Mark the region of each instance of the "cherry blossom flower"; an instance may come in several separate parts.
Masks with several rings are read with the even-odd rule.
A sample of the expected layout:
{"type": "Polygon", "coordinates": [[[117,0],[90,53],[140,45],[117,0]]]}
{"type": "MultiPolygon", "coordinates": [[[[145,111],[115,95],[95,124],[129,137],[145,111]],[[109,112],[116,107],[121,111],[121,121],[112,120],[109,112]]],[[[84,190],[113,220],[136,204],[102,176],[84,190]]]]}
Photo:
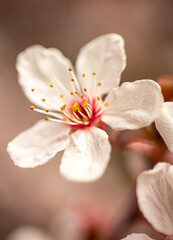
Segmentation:
{"type": "MultiPolygon", "coordinates": [[[[142,172],[138,177],[137,182],[137,193],[138,205],[144,216],[153,227],[157,231],[167,236],[166,240],[167,239],[173,239],[173,200],[172,202],[173,196],[173,166],[167,163],[158,163],[154,168],[154,169],[142,172]]],[[[138,240],[152,239],[144,234],[133,234],[123,239],[126,240],[135,240],[140,239],[138,240]]]]}
{"type": "Polygon", "coordinates": [[[31,128],[23,132],[9,143],[7,150],[16,165],[20,167],[35,167],[45,163],[53,157],[61,150],[65,150],[61,160],[60,169],[61,174],[67,178],[74,181],[92,181],[101,177],[105,171],[109,161],[111,149],[107,134],[103,129],[104,123],[117,130],[132,129],[138,129],[148,125],[157,117],[163,101],[160,88],[158,84],[151,80],[139,80],[132,83],[129,82],[123,83],[119,88],[120,76],[126,65],[126,57],[124,47],[124,42],[121,36],[114,34],[107,34],[102,36],[98,37],[87,44],[81,49],[77,58],[75,71],[69,59],[65,58],[59,50],[52,48],[47,49],[41,46],[32,46],[27,49],[18,55],[16,67],[18,72],[18,80],[27,98],[35,105],[30,108],[40,113],[47,114],[46,121],[42,120],[38,122],[31,128]]]}

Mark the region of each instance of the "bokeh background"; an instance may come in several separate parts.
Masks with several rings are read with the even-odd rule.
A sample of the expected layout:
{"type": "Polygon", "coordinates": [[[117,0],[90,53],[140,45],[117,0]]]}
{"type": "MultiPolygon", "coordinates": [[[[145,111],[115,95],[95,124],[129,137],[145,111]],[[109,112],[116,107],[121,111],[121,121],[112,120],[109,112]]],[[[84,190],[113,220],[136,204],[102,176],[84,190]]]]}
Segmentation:
{"type": "MultiPolygon", "coordinates": [[[[24,96],[17,82],[15,66],[15,60],[18,53],[31,45],[36,44],[58,48],[75,63],[75,59],[80,48],[86,43],[99,35],[112,32],[120,34],[124,37],[127,56],[127,67],[122,76],[122,81],[130,81],[147,78],[155,79],[162,74],[173,74],[173,0],[167,0],[41,0],[0,0],[0,7],[0,111],[0,126],[1,130],[0,145],[0,239],[5,239],[9,233],[19,226],[24,225],[31,225],[39,228],[53,235],[55,231],[50,229],[61,226],[59,231],[68,231],[71,211],[75,213],[84,211],[90,214],[94,212],[98,219],[106,219],[105,228],[114,228],[114,236],[118,236],[117,230],[125,228],[122,224],[126,215],[130,213],[134,198],[134,183],[122,170],[122,157],[126,162],[130,156],[120,156],[113,151],[112,159],[104,176],[101,180],[88,184],[72,183],[65,180],[59,175],[59,164],[62,153],[58,154],[55,158],[45,165],[32,169],[21,169],[14,166],[6,151],[6,147],[9,141],[22,131],[30,126],[42,116],[29,110],[30,103],[24,96]],[[64,219],[64,213],[68,216],[64,219]]],[[[124,237],[128,232],[128,228],[124,232],[124,237]]],[[[69,239],[64,237],[58,238],[62,240],[69,239]]],[[[97,220],[99,227],[103,224],[97,220]]],[[[140,227],[136,226],[137,231],[140,231],[140,227]]]]}

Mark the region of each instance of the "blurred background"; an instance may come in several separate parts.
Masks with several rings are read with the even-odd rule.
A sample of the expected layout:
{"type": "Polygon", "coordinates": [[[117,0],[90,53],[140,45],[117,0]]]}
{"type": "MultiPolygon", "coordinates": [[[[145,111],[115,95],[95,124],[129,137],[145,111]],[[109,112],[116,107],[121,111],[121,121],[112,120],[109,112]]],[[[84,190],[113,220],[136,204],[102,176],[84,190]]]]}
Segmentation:
{"type": "MultiPolygon", "coordinates": [[[[86,43],[99,35],[112,32],[120,34],[124,37],[127,56],[127,67],[122,76],[122,81],[131,81],[148,78],[155,79],[162,74],[173,74],[173,0],[167,0],[58,0],[0,0],[0,103],[1,109],[0,126],[1,130],[0,145],[0,240],[6,239],[12,231],[21,226],[31,226],[43,231],[52,239],[68,240],[97,239],[119,239],[131,231],[143,231],[148,228],[143,223],[130,225],[127,217],[133,218],[133,208],[135,204],[135,183],[124,170],[123,162],[133,158],[134,170],[141,168],[139,159],[125,154],[119,155],[113,150],[111,161],[105,174],[101,180],[88,184],[73,183],[65,180],[59,175],[59,164],[62,153],[59,154],[47,164],[33,169],[21,169],[14,166],[6,151],[6,147],[9,141],[43,116],[30,111],[30,103],[24,96],[17,82],[15,66],[15,61],[17,54],[29,46],[35,44],[58,48],[75,63],[76,56],[80,48],[86,43]]],[[[25,231],[38,231],[29,228],[25,231]]],[[[27,239],[16,237],[15,240],[27,239]]],[[[44,239],[31,237],[29,239],[44,239]]],[[[145,231],[153,231],[150,229],[145,231]]]]}

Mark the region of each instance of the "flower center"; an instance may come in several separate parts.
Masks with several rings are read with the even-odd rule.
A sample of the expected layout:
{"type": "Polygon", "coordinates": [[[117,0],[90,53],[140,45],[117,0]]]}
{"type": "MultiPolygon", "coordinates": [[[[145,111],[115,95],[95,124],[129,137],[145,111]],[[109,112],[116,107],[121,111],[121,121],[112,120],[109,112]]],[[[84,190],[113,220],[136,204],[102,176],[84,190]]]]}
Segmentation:
{"type": "MultiPolygon", "coordinates": [[[[72,92],[67,92],[65,97],[61,92],[59,96],[64,103],[59,110],[49,110],[50,108],[52,109],[51,105],[44,97],[42,100],[47,106],[46,110],[39,109],[32,106],[29,108],[32,110],[49,115],[44,119],[47,120],[57,122],[62,122],[72,127],[72,129],[83,128],[89,127],[93,125],[97,125],[100,121],[101,115],[104,112],[105,108],[108,104],[103,101],[101,97],[101,92],[100,90],[101,86],[101,82],[96,82],[96,74],[94,71],[92,74],[94,78],[94,89],[92,95],[88,92],[87,88],[82,89],[77,80],[71,68],[67,69],[72,73],[72,77],[70,80],[72,92]]],[[[54,88],[58,85],[56,81],[48,85],[52,88],[54,88]]],[[[83,72],[82,77],[85,78],[85,74],[83,72]]],[[[32,92],[35,92],[35,89],[31,89],[32,92]]],[[[87,80],[85,85],[88,85],[87,80]]],[[[62,89],[62,86],[59,87],[62,89]]]]}

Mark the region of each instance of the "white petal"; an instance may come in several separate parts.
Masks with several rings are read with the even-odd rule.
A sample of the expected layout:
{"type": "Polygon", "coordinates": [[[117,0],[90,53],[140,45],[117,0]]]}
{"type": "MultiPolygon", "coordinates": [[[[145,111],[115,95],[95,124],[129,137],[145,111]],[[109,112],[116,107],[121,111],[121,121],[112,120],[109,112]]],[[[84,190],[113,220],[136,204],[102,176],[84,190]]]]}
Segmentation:
{"type": "Polygon", "coordinates": [[[120,129],[118,130],[129,129],[138,129],[146,126],[152,123],[158,115],[160,111],[163,101],[163,99],[160,88],[158,84],[151,80],[139,80],[131,83],[127,82],[122,84],[119,88],[113,89],[107,97],[105,101],[109,104],[106,111],[105,111],[103,117],[102,115],[102,120],[109,125],[114,129],[120,129]]]}
{"type": "Polygon", "coordinates": [[[69,131],[68,127],[63,124],[51,122],[43,120],[41,120],[32,127],[26,130],[20,134],[15,138],[8,144],[7,150],[11,158],[17,166],[26,168],[31,167],[35,167],[41,165],[45,163],[50,159],[54,157],[57,152],[64,150],[67,145],[69,141],[69,137],[68,133],[69,131]]]}
{"type": "Polygon", "coordinates": [[[102,82],[102,94],[109,92],[111,88],[118,86],[119,84],[121,74],[124,69],[126,65],[126,57],[124,47],[124,42],[123,38],[119,35],[111,33],[113,34],[108,34],[100,36],[96,38],[81,48],[77,58],[76,64],[77,72],[80,77],[82,73],[86,73],[86,80],[80,78],[82,87],[88,87],[88,92],[92,92],[94,85],[93,77],[92,73],[95,72],[97,73],[96,77],[98,82],[102,82]],[[88,80],[88,86],[84,85],[88,80]]]}
{"type": "Polygon", "coordinates": [[[167,172],[166,177],[167,180],[172,188],[173,190],[173,166],[170,166],[167,172]]]}
{"type": "Polygon", "coordinates": [[[155,124],[157,129],[164,140],[170,151],[173,152],[173,102],[165,102],[163,105],[163,107],[159,116],[155,121],[155,124]]]}
{"type": "Polygon", "coordinates": [[[143,233],[139,234],[133,234],[129,235],[125,238],[121,239],[124,240],[154,240],[152,239],[145,234],[141,234],[143,233]]]}
{"type": "Polygon", "coordinates": [[[150,222],[154,229],[164,234],[169,235],[173,235],[173,189],[167,180],[167,173],[171,165],[166,163],[158,163],[153,170],[145,171],[138,176],[137,183],[137,195],[139,207],[143,214],[146,219],[150,222]]]}
{"type": "Polygon", "coordinates": [[[38,106],[43,108],[47,108],[45,104],[41,101],[44,97],[50,105],[56,109],[61,107],[64,103],[60,95],[63,94],[65,95],[67,90],[69,97],[71,92],[70,83],[71,74],[67,69],[72,66],[71,62],[66,58],[63,55],[58,49],[51,48],[47,49],[41,46],[35,45],[37,46],[32,46],[28,48],[24,51],[19,54],[17,58],[16,69],[17,67],[19,84],[20,84],[25,94],[29,99],[32,102],[38,106]],[[50,87],[50,84],[54,84],[54,87],[50,87]],[[33,93],[31,89],[36,89],[33,93]]]}
{"type": "Polygon", "coordinates": [[[105,171],[110,157],[111,148],[108,139],[108,135],[103,130],[93,127],[87,130],[79,130],[71,135],[71,140],[69,145],[66,149],[64,153],[60,167],[60,172],[68,179],[75,181],[87,182],[88,181],[93,181],[101,177],[105,171]]]}

